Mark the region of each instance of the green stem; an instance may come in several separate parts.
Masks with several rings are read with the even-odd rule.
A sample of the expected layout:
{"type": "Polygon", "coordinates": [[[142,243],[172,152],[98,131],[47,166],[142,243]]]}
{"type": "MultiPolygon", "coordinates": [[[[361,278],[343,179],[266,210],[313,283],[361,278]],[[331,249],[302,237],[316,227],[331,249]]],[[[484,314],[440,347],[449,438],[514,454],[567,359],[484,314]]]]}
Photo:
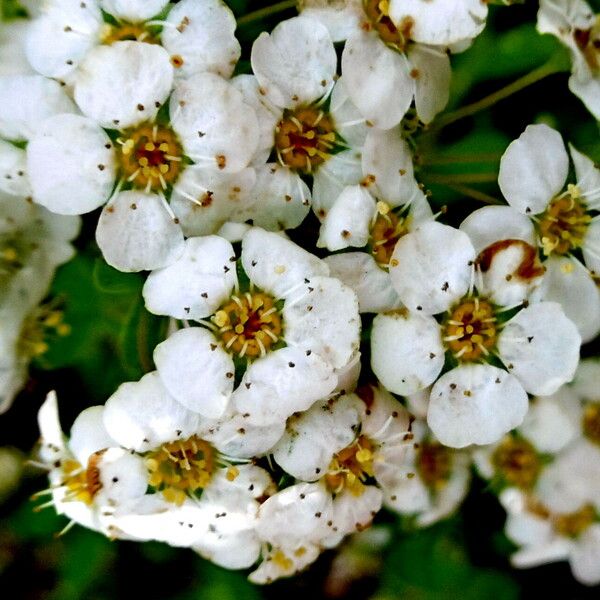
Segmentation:
{"type": "Polygon", "coordinates": [[[289,9],[295,8],[297,5],[297,0],[285,0],[275,4],[255,11],[242,16],[237,21],[238,26],[245,25],[252,22],[289,9]]]}
{"type": "Polygon", "coordinates": [[[488,183],[497,181],[497,173],[467,173],[445,174],[429,173],[423,176],[427,183],[442,184],[442,185],[451,184],[480,183],[488,183]]]}
{"type": "Polygon", "coordinates": [[[502,156],[502,153],[482,153],[478,154],[443,155],[421,157],[420,164],[423,165],[443,165],[476,163],[499,162],[502,156]]]}
{"type": "Polygon", "coordinates": [[[564,70],[563,65],[553,58],[548,62],[516,80],[503,88],[473,103],[441,116],[426,132],[429,133],[436,131],[452,123],[490,107],[502,100],[543,79],[553,74],[560,72],[564,70]]]}
{"type": "Polygon", "coordinates": [[[446,184],[446,187],[450,188],[466,196],[484,203],[492,205],[498,205],[503,204],[502,202],[490,195],[482,192],[473,188],[464,185],[458,184],[446,184]]]}

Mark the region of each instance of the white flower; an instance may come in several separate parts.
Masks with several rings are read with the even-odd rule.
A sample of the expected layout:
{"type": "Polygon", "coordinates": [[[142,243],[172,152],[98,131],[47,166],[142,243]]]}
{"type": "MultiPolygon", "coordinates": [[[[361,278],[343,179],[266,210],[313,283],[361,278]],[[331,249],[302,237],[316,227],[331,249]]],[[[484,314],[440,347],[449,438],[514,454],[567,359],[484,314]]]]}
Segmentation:
{"type": "Polygon", "coordinates": [[[254,183],[254,172],[246,169],[256,149],[258,138],[257,120],[253,110],[243,102],[242,95],[225,80],[211,73],[203,73],[179,82],[170,99],[170,121],[146,121],[135,127],[122,130],[114,143],[106,131],[91,119],[77,115],[57,115],[43,122],[27,147],[27,164],[34,200],[51,210],[63,214],[79,214],[88,212],[106,203],[98,221],[97,240],[107,262],[123,271],[148,270],[165,266],[178,258],[183,251],[183,234],[178,218],[189,220],[185,231],[201,229],[211,232],[217,230],[240,205],[254,183]],[[168,204],[167,197],[173,197],[173,210],[168,204]],[[193,205],[190,211],[184,204],[193,205]]]}
{"type": "MultiPolygon", "coordinates": [[[[93,86],[101,87],[103,71],[108,75],[107,64],[102,57],[110,57],[114,60],[120,55],[99,49],[103,46],[117,46],[123,41],[132,41],[127,47],[130,53],[139,54],[138,67],[154,68],[153,59],[163,63],[162,75],[185,77],[202,72],[210,72],[226,77],[230,76],[240,55],[240,47],[235,37],[235,20],[231,11],[225,4],[217,0],[184,0],[170,7],[168,0],[88,0],[83,3],[78,0],[50,0],[45,3],[40,15],[33,21],[26,39],[27,56],[35,70],[48,77],[65,79],[74,85],[76,97],[80,87],[90,85],[88,79],[98,77],[93,86]],[[110,21],[105,18],[101,11],[110,16],[110,21]],[[48,38],[54,41],[50,46],[47,42],[48,38]],[[161,21],[165,9],[169,10],[161,21]]],[[[135,74],[137,86],[144,79],[138,70],[135,74]]],[[[122,102],[122,88],[112,102],[122,102]]],[[[122,56],[118,60],[125,64],[126,57],[122,56]]],[[[135,87],[127,87],[128,92],[135,91],[135,87]]],[[[155,73],[158,77],[162,72],[156,69],[155,73]]],[[[168,83],[168,77],[161,84],[168,83]]]]}
{"type": "Polygon", "coordinates": [[[579,97],[596,119],[600,119],[600,51],[597,44],[600,39],[600,15],[595,15],[591,7],[583,0],[541,0],[537,20],[537,28],[540,33],[549,33],[557,37],[570,51],[572,62],[572,74],[569,80],[569,87],[572,92],[579,97]]]}
{"type": "MultiPolygon", "coordinates": [[[[257,158],[267,158],[270,149],[274,150],[280,164],[293,174],[287,177],[302,187],[300,174],[313,175],[312,199],[314,212],[322,219],[333,202],[346,185],[356,184],[362,179],[361,150],[367,131],[366,122],[350,100],[343,79],[335,82],[337,59],[333,43],[325,26],[316,20],[305,17],[297,17],[282,22],[269,34],[263,32],[253,44],[251,58],[256,81],[246,78],[238,78],[237,85],[244,93],[248,103],[257,108],[262,135],[257,158]],[[329,109],[322,107],[329,97],[329,109]]],[[[271,196],[278,190],[263,185],[256,191],[271,196]]]]}
{"type": "Polygon", "coordinates": [[[178,331],[157,347],[154,357],[160,377],[171,394],[190,409],[211,417],[220,417],[229,405],[246,417],[248,423],[258,426],[282,424],[291,413],[308,409],[316,400],[326,397],[337,385],[336,369],[343,369],[354,359],[358,344],[360,323],[355,295],[337,280],[328,277],[328,268],[322,261],[278,235],[254,227],[243,237],[240,264],[250,281],[239,280],[236,271],[237,259],[230,243],[221,238],[213,236],[187,239],[184,256],[169,267],[151,273],[142,291],[150,312],[198,322],[202,327],[189,327],[178,331]],[[247,363],[246,373],[236,375],[236,364],[240,367],[247,363]]]}
{"type": "Polygon", "coordinates": [[[71,520],[67,528],[76,523],[113,537],[115,532],[109,518],[119,504],[144,495],[147,487],[146,474],[142,459],[118,447],[102,426],[103,407],[95,406],[84,410],[74,422],[69,441],[65,440],[59,421],[56,394],[51,392],[37,414],[41,436],[40,459],[47,467],[49,472],[51,501],[39,506],[37,510],[49,506],[54,506],[58,514],[63,514],[71,520]]]}
{"type": "Polygon", "coordinates": [[[395,248],[390,265],[392,283],[406,308],[377,316],[374,320],[371,341],[373,370],[384,385],[395,394],[410,394],[433,383],[428,411],[428,424],[441,443],[454,447],[492,443],[522,422],[528,408],[527,393],[550,395],[573,377],[579,358],[580,335],[557,303],[542,302],[523,308],[510,318],[503,317],[505,311],[494,298],[494,292],[479,284],[474,288],[476,251],[466,233],[435,222],[428,222],[401,238],[395,248]],[[439,377],[444,367],[446,354],[455,366],[439,377]],[[488,363],[493,355],[500,360],[505,369],[488,363]]]}
{"type": "Polygon", "coordinates": [[[598,482],[600,478],[598,470],[600,463],[600,451],[597,446],[583,441],[570,446],[549,466],[544,470],[536,487],[535,494],[529,496],[515,488],[505,489],[500,498],[508,513],[506,533],[520,548],[511,558],[513,565],[523,568],[560,560],[568,560],[575,578],[586,585],[597,585],[600,581],[600,522],[598,518],[599,496],[598,482]]]}
{"type": "Polygon", "coordinates": [[[367,247],[369,252],[349,252],[333,255],[325,259],[333,274],[354,290],[358,297],[361,312],[383,312],[400,307],[401,303],[392,285],[388,272],[391,255],[398,240],[404,235],[426,221],[434,218],[424,194],[416,187],[409,199],[399,204],[396,200],[389,203],[382,200],[376,201],[369,191],[377,192],[377,183],[367,186],[350,186],[344,189],[322,223],[318,246],[324,246],[333,251],[354,247],[367,247]]]}
{"type": "Polygon", "coordinates": [[[9,408],[16,394],[23,386],[27,378],[28,365],[33,358],[42,355],[48,348],[47,339],[55,334],[61,335],[68,332],[68,326],[62,322],[62,314],[51,302],[45,305],[37,306],[47,293],[57,267],[71,258],[74,252],[69,242],[78,234],[80,223],[78,218],[57,216],[18,197],[8,197],[0,192],[0,345],[2,349],[0,361],[0,413],[9,408]]]}
{"type": "Polygon", "coordinates": [[[555,300],[562,304],[566,313],[577,325],[585,341],[592,339],[600,328],[600,299],[586,268],[593,272],[600,272],[600,226],[596,216],[600,207],[600,171],[591,160],[571,146],[570,150],[578,183],[565,186],[569,169],[569,158],[559,133],[544,125],[532,125],[527,127],[523,134],[509,145],[500,163],[499,185],[509,204],[517,211],[527,216],[534,222],[536,243],[547,260],[543,263],[550,273],[536,296],[542,299],[555,300]],[[574,253],[583,254],[584,267],[574,253]]]}
{"type": "Polygon", "coordinates": [[[33,71],[25,55],[24,38],[29,26],[29,21],[24,19],[18,19],[11,21],[3,21],[0,25],[0,76],[23,74],[31,74],[33,71]]]}

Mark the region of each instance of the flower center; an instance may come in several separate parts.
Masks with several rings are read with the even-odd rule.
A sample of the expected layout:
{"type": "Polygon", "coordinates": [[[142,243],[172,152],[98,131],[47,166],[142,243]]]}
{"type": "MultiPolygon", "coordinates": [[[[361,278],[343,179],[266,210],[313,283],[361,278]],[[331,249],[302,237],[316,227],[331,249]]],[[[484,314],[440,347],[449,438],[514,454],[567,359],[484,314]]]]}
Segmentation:
{"type": "Polygon", "coordinates": [[[209,443],[193,435],[188,440],[172,442],[163,445],[157,450],[150,453],[146,456],[145,463],[149,473],[149,485],[162,492],[165,499],[178,505],[184,504],[185,499],[199,490],[205,488],[210,481],[215,468],[215,452],[209,443]]]}
{"type": "Polygon", "coordinates": [[[377,32],[384,43],[403,53],[410,40],[412,29],[414,25],[414,21],[409,17],[404,18],[398,27],[394,24],[389,15],[389,0],[364,0],[364,10],[370,22],[366,24],[366,28],[372,28],[377,32]]]}
{"type": "Polygon", "coordinates": [[[535,484],[542,466],[534,447],[528,441],[510,436],[506,436],[499,444],[493,452],[491,460],[497,472],[501,474],[506,484],[510,486],[514,486],[524,489],[529,489],[535,484]]]}
{"type": "Polygon", "coordinates": [[[571,251],[582,246],[585,235],[592,218],[586,211],[586,207],[580,198],[580,192],[576,185],[568,185],[568,191],[551,201],[546,210],[539,218],[538,226],[540,241],[544,254],[548,256],[553,253],[561,255],[567,254],[571,251]]]}
{"type": "Polygon", "coordinates": [[[63,321],[63,311],[56,310],[55,303],[49,302],[50,303],[40,305],[27,315],[22,325],[17,345],[17,354],[27,359],[31,359],[43,355],[48,349],[47,339],[56,335],[63,337],[69,335],[71,330],[70,326],[63,321]]]}
{"type": "Polygon", "coordinates": [[[587,30],[575,30],[574,35],[575,41],[578,47],[583,54],[588,65],[594,74],[600,74],[600,15],[597,15],[595,23],[591,29],[587,30]]]}
{"type": "Polygon", "coordinates": [[[331,151],[336,145],[336,134],[331,117],[316,107],[309,106],[285,112],[275,131],[275,149],[280,163],[298,171],[309,173],[316,167],[326,161],[331,155],[331,151]]]}
{"type": "Polygon", "coordinates": [[[326,484],[330,491],[336,494],[347,488],[354,496],[359,496],[364,492],[365,482],[368,478],[373,476],[373,446],[370,440],[364,436],[360,436],[353,444],[345,448],[335,455],[325,477],[326,484]]]}
{"type": "Polygon", "coordinates": [[[121,41],[135,41],[153,44],[160,44],[159,38],[150,32],[143,23],[135,23],[137,24],[123,22],[115,25],[105,24],[101,37],[103,44],[108,45],[121,41]]]}
{"type": "Polygon", "coordinates": [[[136,129],[125,133],[125,137],[117,139],[121,147],[119,155],[121,170],[124,177],[137,188],[143,188],[147,191],[167,188],[168,184],[173,184],[181,171],[182,157],[182,148],[174,132],[169,128],[151,124],[145,124],[136,129]]]}
{"type": "Polygon", "coordinates": [[[473,361],[479,359],[482,355],[487,356],[496,343],[497,333],[495,312],[492,304],[485,300],[474,297],[462,301],[452,312],[449,319],[444,323],[444,334],[443,338],[455,358],[465,361],[473,361]]]}
{"type": "Polygon", "coordinates": [[[583,421],[582,426],[584,435],[591,441],[596,444],[600,445],[600,402],[594,402],[586,405],[583,415],[583,421]]]}
{"type": "Polygon", "coordinates": [[[450,450],[446,447],[436,442],[424,442],[419,445],[419,450],[416,462],[416,467],[420,477],[429,488],[438,489],[444,486],[450,477],[452,465],[452,456],[450,450]]]}
{"type": "Polygon", "coordinates": [[[239,296],[233,295],[227,304],[217,311],[211,320],[218,328],[226,349],[240,357],[247,356],[253,358],[264,355],[275,344],[281,340],[283,326],[279,308],[275,304],[275,300],[270,296],[262,292],[248,293],[239,296]]]}
{"type": "Polygon", "coordinates": [[[592,505],[586,504],[580,510],[570,513],[556,515],[552,520],[555,531],[561,535],[568,537],[577,537],[591,525],[597,518],[596,511],[592,505]]]}
{"type": "Polygon", "coordinates": [[[76,501],[83,502],[88,505],[91,505],[95,496],[100,490],[102,486],[98,464],[104,451],[99,451],[94,453],[89,457],[87,469],[83,469],[80,463],[73,459],[66,460],[62,462],[61,467],[63,474],[63,484],[67,489],[64,498],[65,501],[76,501]]]}
{"type": "Polygon", "coordinates": [[[377,204],[377,215],[371,227],[371,237],[370,241],[371,253],[374,257],[378,265],[383,268],[388,268],[395,247],[398,240],[408,232],[408,218],[401,217],[392,212],[390,207],[386,202],[379,201],[377,204]]]}

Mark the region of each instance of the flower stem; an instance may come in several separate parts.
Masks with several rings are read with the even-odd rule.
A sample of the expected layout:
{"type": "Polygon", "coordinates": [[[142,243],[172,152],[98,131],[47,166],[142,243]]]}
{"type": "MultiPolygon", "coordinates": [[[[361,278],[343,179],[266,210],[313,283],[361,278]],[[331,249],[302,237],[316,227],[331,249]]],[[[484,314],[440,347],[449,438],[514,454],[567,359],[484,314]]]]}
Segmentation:
{"type": "Polygon", "coordinates": [[[446,184],[446,188],[447,187],[464,195],[471,198],[486,204],[495,205],[499,205],[504,204],[494,197],[490,195],[473,188],[464,185],[458,184],[446,184]]]}
{"type": "Polygon", "coordinates": [[[431,133],[459,120],[477,113],[496,104],[500,101],[543,79],[548,76],[565,70],[563,65],[558,63],[553,57],[551,60],[516,80],[508,85],[485,97],[475,102],[460,108],[454,111],[441,116],[426,132],[431,133]]]}
{"type": "Polygon", "coordinates": [[[497,181],[497,173],[464,173],[446,174],[428,173],[424,177],[428,183],[440,184],[444,185],[449,184],[480,183],[488,183],[497,181]]]}
{"type": "Polygon", "coordinates": [[[502,153],[481,153],[479,154],[468,154],[446,155],[440,155],[426,156],[421,158],[419,164],[424,165],[447,165],[458,164],[499,162],[502,156],[502,153]]]}
{"type": "Polygon", "coordinates": [[[249,13],[240,17],[237,21],[238,26],[245,25],[252,22],[295,7],[297,6],[297,0],[285,0],[275,4],[249,13]]]}

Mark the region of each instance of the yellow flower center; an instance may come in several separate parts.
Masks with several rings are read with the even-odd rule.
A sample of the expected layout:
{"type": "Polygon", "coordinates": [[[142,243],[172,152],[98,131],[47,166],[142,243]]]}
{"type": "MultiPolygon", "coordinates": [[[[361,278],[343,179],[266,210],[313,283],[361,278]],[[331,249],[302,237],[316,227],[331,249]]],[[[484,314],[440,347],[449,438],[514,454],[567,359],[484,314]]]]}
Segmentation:
{"type": "Polygon", "coordinates": [[[416,463],[417,470],[422,481],[431,489],[436,490],[446,485],[451,473],[452,463],[452,458],[451,451],[446,447],[436,442],[424,442],[419,445],[416,463]]]}
{"type": "Polygon", "coordinates": [[[105,24],[101,37],[102,43],[106,45],[110,45],[116,42],[123,41],[135,41],[153,44],[159,44],[160,40],[157,36],[151,33],[143,23],[128,23],[124,22],[116,25],[105,24]]]}
{"type": "Polygon", "coordinates": [[[183,151],[178,139],[174,132],[169,128],[151,124],[144,124],[138,128],[125,133],[123,137],[117,140],[120,146],[119,158],[122,175],[136,187],[147,191],[162,189],[166,191],[168,184],[173,184],[179,175],[181,170],[183,151]]]}
{"type": "Polygon", "coordinates": [[[376,31],[384,43],[400,52],[404,52],[410,40],[414,22],[412,18],[408,17],[404,18],[400,25],[396,26],[389,16],[389,0],[363,0],[364,9],[369,21],[363,25],[363,29],[372,29],[376,31]]]}
{"type": "Polygon", "coordinates": [[[542,466],[535,448],[528,441],[510,436],[506,436],[499,444],[493,453],[491,460],[496,470],[502,477],[505,483],[510,486],[514,486],[524,489],[529,489],[535,484],[542,466]]]}
{"type": "Polygon", "coordinates": [[[592,505],[587,504],[577,511],[565,514],[561,514],[554,516],[552,520],[555,531],[559,534],[568,537],[577,537],[587,529],[593,522],[597,520],[597,515],[595,509],[592,505]]]}
{"type": "Polygon", "coordinates": [[[281,339],[283,326],[281,316],[273,298],[265,293],[259,292],[249,293],[232,296],[228,302],[216,312],[212,319],[213,323],[219,328],[219,333],[227,350],[242,357],[246,356],[252,358],[265,355],[268,350],[281,339]]]}
{"type": "Polygon", "coordinates": [[[182,505],[186,498],[207,486],[211,479],[215,468],[215,451],[209,443],[193,435],[186,440],[173,442],[162,445],[159,449],[148,454],[144,460],[149,473],[149,485],[162,492],[165,499],[178,505],[182,505]]]}
{"type": "Polygon", "coordinates": [[[582,426],[584,435],[591,441],[596,444],[600,445],[600,402],[594,402],[586,405],[584,409],[582,426]]]}
{"type": "Polygon", "coordinates": [[[100,490],[102,486],[98,464],[104,451],[99,451],[94,453],[89,457],[87,468],[84,470],[80,463],[72,459],[63,461],[61,467],[63,474],[63,484],[68,488],[64,498],[65,501],[79,501],[91,506],[95,496],[100,490]]]}
{"type": "Polygon", "coordinates": [[[462,301],[452,312],[449,319],[443,324],[444,332],[443,338],[449,350],[454,354],[455,358],[465,361],[473,361],[488,355],[490,350],[495,346],[497,338],[496,318],[494,308],[488,301],[473,297],[462,301]]]}
{"type": "Polygon", "coordinates": [[[371,227],[371,234],[370,241],[371,253],[374,257],[378,265],[383,268],[388,268],[396,244],[400,238],[408,232],[408,218],[401,217],[394,213],[389,206],[384,202],[381,201],[377,203],[377,215],[371,227]]]}
{"type": "Polygon", "coordinates": [[[539,218],[538,227],[540,241],[543,252],[547,256],[554,254],[564,255],[582,246],[585,235],[592,218],[586,211],[586,207],[580,197],[580,192],[576,185],[568,185],[568,191],[551,201],[546,210],[539,218]]]}
{"type": "Polygon", "coordinates": [[[591,29],[587,30],[575,30],[574,35],[576,44],[583,54],[588,65],[594,74],[600,74],[600,15],[597,15],[595,23],[591,29]]]}
{"type": "Polygon", "coordinates": [[[331,117],[318,108],[310,106],[285,112],[282,119],[277,125],[275,135],[275,149],[280,163],[300,172],[310,173],[313,169],[327,160],[331,155],[331,151],[336,145],[336,135],[331,117]]]}
{"type": "Polygon", "coordinates": [[[71,330],[70,326],[63,321],[63,315],[62,311],[57,310],[54,303],[50,302],[36,307],[24,320],[19,337],[17,345],[17,354],[22,357],[28,360],[43,355],[48,349],[48,339],[56,335],[63,337],[69,335],[71,330]]]}
{"type": "Polygon", "coordinates": [[[330,491],[336,494],[347,488],[354,496],[360,496],[364,491],[366,479],[373,476],[373,446],[370,440],[364,436],[360,436],[353,444],[345,448],[335,455],[325,476],[325,482],[330,491]]]}

